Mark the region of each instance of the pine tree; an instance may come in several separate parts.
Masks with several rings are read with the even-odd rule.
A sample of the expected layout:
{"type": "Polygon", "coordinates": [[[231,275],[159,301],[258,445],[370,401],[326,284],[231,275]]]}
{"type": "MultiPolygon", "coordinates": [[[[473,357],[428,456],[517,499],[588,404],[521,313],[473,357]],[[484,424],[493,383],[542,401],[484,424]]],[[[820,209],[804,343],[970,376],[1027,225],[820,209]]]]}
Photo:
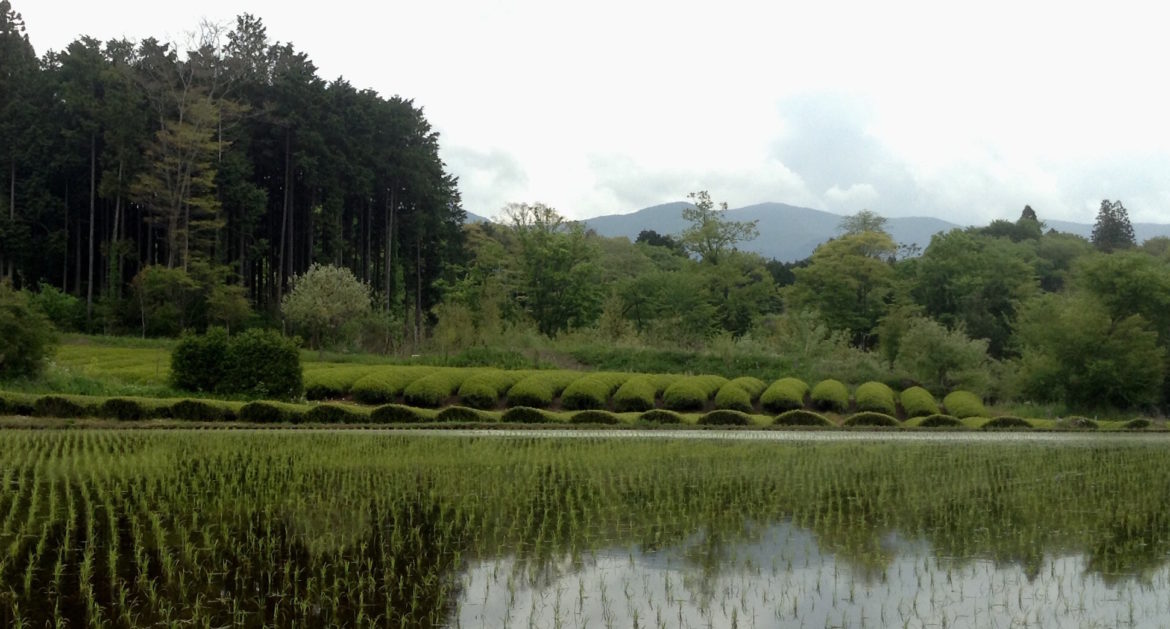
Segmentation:
{"type": "Polygon", "coordinates": [[[1136,241],[1133,229],[1128,217],[1127,211],[1120,201],[1111,202],[1107,199],[1102,201],[1092,234],[1092,242],[1097,249],[1107,253],[1136,246],[1136,241]]]}

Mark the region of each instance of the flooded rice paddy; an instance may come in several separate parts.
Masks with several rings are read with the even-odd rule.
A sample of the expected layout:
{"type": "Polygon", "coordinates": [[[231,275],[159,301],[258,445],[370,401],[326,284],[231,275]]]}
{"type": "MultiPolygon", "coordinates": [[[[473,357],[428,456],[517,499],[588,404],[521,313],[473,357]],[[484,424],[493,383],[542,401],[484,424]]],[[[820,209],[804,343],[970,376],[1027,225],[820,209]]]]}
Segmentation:
{"type": "Polygon", "coordinates": [[[737,433],[640,434],[468,433],[9,431],[0,439],[0,627],[197,627],[1146,627],[1170,625],[1170,474],[1168,440],[1156,435],[880,435],[848,433],[737,433]]]}

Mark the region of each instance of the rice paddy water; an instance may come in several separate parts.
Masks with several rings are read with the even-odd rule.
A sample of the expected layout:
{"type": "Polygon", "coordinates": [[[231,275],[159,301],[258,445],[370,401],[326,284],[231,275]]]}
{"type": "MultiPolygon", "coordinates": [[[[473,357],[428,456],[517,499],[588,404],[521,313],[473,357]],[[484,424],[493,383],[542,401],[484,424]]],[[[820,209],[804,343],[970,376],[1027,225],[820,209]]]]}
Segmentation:
{"type": "Polygon", "coordinates": [[[1158,626],[1170,623],[1170,511],[1166,437],[1090,435],[1045,439],[946,437],[910,440],[884,437],[751,439],[458,434],[304,431],[11,431],[0,434],[0,627],[322,627],[817,627],[1158,626]]]}

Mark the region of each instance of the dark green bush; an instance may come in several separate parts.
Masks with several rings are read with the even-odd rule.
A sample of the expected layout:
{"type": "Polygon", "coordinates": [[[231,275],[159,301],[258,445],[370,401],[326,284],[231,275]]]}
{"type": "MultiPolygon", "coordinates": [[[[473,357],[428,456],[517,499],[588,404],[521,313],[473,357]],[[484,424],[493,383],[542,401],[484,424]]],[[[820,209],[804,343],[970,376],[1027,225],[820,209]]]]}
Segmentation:
{"type": "Polygon", "coordinates": [[[331,404],[319,404],[308,411],[305,416],[305,421],[313,423],[326,423],[330,424],[341,423],[359,423],[364,419],[360,414],[340,406],[331,404]]]}
{"type": "Polygon", "coordinates": [[[683,420],[680,414],[668,410],[658,409],[652,409],[642,413],[639,417],[639,421],[651,423],[666,424],[681,424],[683,420]]]}
{"type": "Polygon", "coordinates": [[[733,381],[722,386],[717,393],[714,402],[717,409],[733,410],[748,413],[753,410],[751,394],[742,388],[733,381]]]}
{"type": "Polygon", "coordinates": [[[570,423],[577,424],[603,424],[610,425],[617,424],[621,421],[615,414],[602,410],[586,410],[574,414],[570,419],[570,423]]]}
{"type": "Polygon", "coordinates": [[[238,413],[238,417],[240,421],[255,423],[278,423],[292,421],[292,414],[279,406],[268,402],[257,401],[248,403],[241,407],[238,413]]]}
{"type": "Polygon", "coordinates": [[[221,408],[203,401],[187,399],[172,404],[170,408],[170,414],[174,419],[190,421],[221,421],[233,418],[221,408]]]}
{"type": "Polygon", "coordinates": [[[924,388],[916,386],[905,389],[900,396],[901,404],[907,418],[921,417],[939,414],[939,408],[932,394],[924,388]]]}
{"type": "Polygon", "coordinates": [[[766,388],[759,398],[762,408],[769,412],[776,413],[803,408],[805,397],[808,391],[808,385],[801,380],[795,378],[787,377],[776,381],[766,388]]]}
{"type": "Polygon", "coordinates": [[[591,374],[576,379],[563,390],[561,397],[562,407],[569,410],[581,410],[600,409],[604,408],[614,387],[612,374],[591,374]]]}
{"type": "Polygon", "coordinates": [[[943,403],[947,414],[960,418],[977,417],[988,417],[989,415],[980,398],[973,393],[960,390],[952,392],[945,397],[943,403]]]}
{"type": "Polygon", "coordinates": [[[925,428],[958,427],[962,425],[961,421],[956,417],[950,415],[938,414],[932,414],[922,419],[918,425],[925,428]]]}
{"type": "Polygon", "coordinates": [[[256,398],[288,400],[298,398],[303,392],[303,378],[299,352],[295,343],[274,330],[260,329],[251,329],[229,337],[225,366],[219,390],[232,394],[241,394],[256,398]]]}
{"type": "Polygon", "coordinates": [[[833,426],[832,422],[825,417],[817,413],[801,409],[793,409],[780,414],[776,416],[773,423],[776,425],[789,426],[833,426]]]}
{"type": "Polygon", "coordinates": [[[24,399],[20,399],[15,397],[6,397],[0,396],[5,414],[19,416],[31,416],[35,414],[34,404],[24,399]]]}
{"type": "Polygon", "coordinates": [[[858,387],[854,394],[856,410],[860,412],[870,411],[892,416],[897,413],[896,397],[894,391],[888,386],[881,382],[872,381],[864,383],[858,387]]]}
{"type": "Polygon", "coordinates": [[[1071,416],[1062,419],[1058,424],[1060,428],[1068,430],[1096,430],[1100,427],[1097,422],[1086,417],[1076,416],[1071,416]]]}
{"type": "Polygon", "coordinates": [[[525,406],[543,408],[549,406],[558,395],[579,376],[573,372],[544,372],[530,375],[520,380],[507,391],[507,402],[509,406],[525,406]]]}
{"type": "Polygon", "coordinates": [[[406,366],[380,368],[356,380],[350,388],[350,392],[354,399],[364,404],[385,404],[393,401],[413,382],[434,372],[436,368],[430,367],[420,367],[406,366]]]}
{"type": "Polygon", "coordinates": [[[1142,430],[1150,427],[1151,423],[1148,419],[1142,418],[1138,418],[1129,421],[1123,424],[1122,428],[1128,430],[1142,430]]]}
{"type": "Polygon", "coordinates": [[[478,411],[474,409],[462,406],[450,406],[440,411],[436,416],[436,421],[443,422],[481,422],[485,421],[485,417],[478,411]]]}
{"type": "Polygon", "coordinates": [[[98,414],[100,417],[120,420],[125,421],[137,421],[147,418],[147,411],[142,405],[136,401],[122,398],[111,398],[102,403],[98,410],[98,414]]]}
{"type": "Polygon", "coordinates": [[[395,404],[387,404],[375,408],[370,414],[370,421],[373,423],[385,424],[386,423],[418,423],[426,420],[420,413],[411,407],[395,404]]]}
{"type": "Polygon", "coordinates": [[[553,421],[552,417],[541,409],[524,406],[515,406],[505,411],[501,417],[501,422],[516,423],[547,423],[553,421]]]}
{"type": "Polygon", "coordinates": [[[416,380],[404,389],[403,394],[404,400],[410,405],[419,407],[434,408],[441,406],[447,399],[453,396],[466,376],[466,372],[461,369],[443,369],[416,380]]]}
{"type": "Polygon", "coordinates": [[[983,430],[999,430],[1022,429],[1029,429],[1033,427],[1028,421],[1022,418],[1013,416],[1001,416],[990,420],[981,426],[983,430]]]}
{"type": "Polygon", "coordinates": [[[41,372],[56,336],[52,324],[42,313],[30,306],[26,292],[13,290],[7,282],[0,280],[0,380],[19,377],[34,377],[41,372]]]}
{"type": "Polygon", "coordinates": [[[619,412],[637,412],[646,411],[654,408],[657,389],[649,376],[631,376],[621,385],[613,395],[614,408],[619,412]]]}
{"type": "Polygon", "coordinates": [[[184,333],[172,351],[170,383],[177,389],[196,392],[212,392],[218,389],[223,378],[228,351],[229,338],[225,329],[220,327],[208,328],[206,335],[199,335],[188,331],[184,333]]]}
{"type": "Polygon", "coordinates": [[[864,411],[853,414],[843,422],[843,426],[867,426],[890,427],[896,427],[900,425],[896,418],[888,414],[872,411],[864,411]]]}
{"type": "Polygon", "coordinates": [[[828,379],[820,382],[814,386],[810,394],[813,407],[817,410],[841,413],[849,409],[849,393],[847,387],[838,380],[828,379]]]}
{"type": "Polygon", "coordinates": [[[477,409],[487,409],[494,408],[499,402],[501,396],[523,376],[520,372],[512,372],[500,370],[486,370],[475,373],[464,380],[457,392],[462,404],[477,409]]]}
{"type": "Polygon", "coordinates": [[[688,378],[678,380],[665,390],[663,396],[664,406],[668,409],[678,411],[688,411],[699,410],[703,408],[708,398],[708,393],[688,378]]]}
{"type": "Polygon", "coordinates": [[[731,425],[746,426],[752,424],[751,417],[746,413],[733,410],[715,410],[701,416],[698,421],[699,425],[731,425]]]}
{"type": "Polygon", "coordinates": [[[82,405],[62,397],[49,395],[36,399],[33,406],[33,415],[41,417],[70,418],[86,417],[92,414],[82,405]]]}
{"type": "Polygon", "coordinates": [[[745,376],[735,378],[728,383],[733,384],[739,387],[749,394],[753,402],[758,399],[767,388],[767,384],[763,381],[757,378],[749,376],[745,376]]]}

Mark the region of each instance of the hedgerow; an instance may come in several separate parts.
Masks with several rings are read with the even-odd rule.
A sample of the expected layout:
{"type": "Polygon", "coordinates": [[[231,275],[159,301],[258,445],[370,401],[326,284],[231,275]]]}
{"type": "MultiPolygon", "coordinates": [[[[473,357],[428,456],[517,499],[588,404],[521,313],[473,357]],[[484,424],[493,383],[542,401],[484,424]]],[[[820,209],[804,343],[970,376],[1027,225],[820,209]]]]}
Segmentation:
{"type": "Polygon", "coordinates": [[[849,393],[847,387],[838,380],[826,379],[814,386],[810,394],[810,398],[814,408],[821,411],[831,411],[840,413],[849,409],[849,393]]]}
{"type": "Polygon", "coordinates": [[[891,416],[895,415],[897,411],[896,397],[894,391],[884,383],[873,381],[863,383],[857,388],[854,394],[856,408],[858,412],[870,411],[891,416]]]}
{"type": "Polygon", "coordinates": [[[73,418],[86,417],[92,414],[85,406],[71,400],[58,396],[49,395],[40,397],[33,404],[33,414],[40,417],[73,418]]]}
{"type": "Polygon", "coordinates": [[[1138,418],[1129,421],[1123,424],[1122,428],[1128,430],[1142,430],[1150,427],[1151,423],[1148,419],[1142,418],[1138,418]]]}
{"type": "Polygon", "coordinates": [[[901,404],[907,418],[935,415],[939,413],[939,408],[932,394],[922,387],[915,386],[906,389],[901,393],[900,398],[901,404]]]}
{"type": "Polygon", "coordinates": [[[666,424],[679,424],[683,421],[682,416],[677,413],[668,410],[658,409],[653,409],[642,413],[639,417],[639,421],[651,423],[666,424]]]}
{"type": "Polygon", "coordinates": [[[730,381],[722,386],[717,393],[715,397],[714,402],[716,409],[732,410],[747,413],[752,411],[752,397],[750,393],[742,388],[733,381],[730,381]]]}
{"type": "Polygon", "coordinates": [[[272,403],[260,401],[248,403],[241,407],[238,413],[238,417],[240,421],[259,423],[279,423],[293,420],[293,416],[284,409],[277,405],[272,403]]]}
{"type": "Polygon", "coordinates": [[[476,372],[463,381],[457,392],[462,404],[477,409],[487,409],[494,408],[499,403],[500,397],[506,393],[511,387],[528,374],[528,372],[490,369],[476,372]]]}
{"type": "Polygon", "coordinates": [[[1071,416],[1062,419],[1058,424],[1059,428],[1070,430],[1096,430],[1100,427],[1097,422],[1086,417],[1078,416],[1071,416]]]}
{"type": "Polygon", "coordinates": [[[411,383],[435,371],[433,367],[404,366],[402,367],[385,367],[369,373],[355,381],[350,388],[350,392],[356,401],[366,404],[385,404],[398,398],[411,383]]]}
{"type": "Polygon", "coordinates": [[[336,365],[326,363],[320,367],[306,371],[304,375],[305,390],[306,398],[310,400],[336,399],[348,395],[354,384],[361,378],[370,373],[370,366],[336,365]]]}
{"type": "Polygon", "coordinates": [[[801,380],[795,378],[787,377],[775,381],[763,391],[759,398],[761,406],[764,410],[775,413],[780,413],[791,410],[803,408],[805,397],[808,391],[808,385],[801,380]]]}
{"type": "Polygon", "coordinates": [[[966,391],[958,390],[960,391],[953,391],[944,398],[943,405],[947,414],[960,418],[977,417],[988,417],[989,415],[980,398],[973,393],[966,391]]]}
{"type": "Polygon", "coordinates": [[[420,407],[433,408],[440,406],[457,391],[459,387],[469,374],[466,369],[441,369],[414,381],[403,390],[403,397],[405,402],[411,405],[420,407]]]}
{"type": "Polygon", "coordinates": [[[957,427],[962,425],[961,421],[956,417],[950,415],[940,414],[933,414],[923,418],[917,426],[925,428],[957,427]]]}
{"type": "Polygon", "coordinates": [[[746,413],[734,410],[715,410],[705,414],[699,418],[698,424],[703,425],[731,425],[746,426],[752,424],[751,417],[746,413]]]}
{"type": "Polygon", "coordinates": [[[570,423],[577,424],[601,424],[610,425],[617,424],[621,421],[615,414],[602,410],[584,410],[573,415],[570,419],[570,423]]]}
{"type": "Polygon", "coordinates": [[[526,406],[515,406],[503,412],[501,416],[501,421],[509,423],[547,423],[553,421],[552,417],[547,413],[540,409],[526,406]]]}
{"type": "Polygon", "coordinates": [[[750,376],[745,376],[732,379],[728,384],[734,384],[748,393],[753,401],[758,399],[767,387],[767,383],[757,378],[750,376]]]}
{"type": "Polygon", "coordinates": [[[436,421],[445,422],[480,422],[486,419],[478,410],[462,406],[450,406],[440,411],[436,416],[436,421]]]}
{"type": "Polygon", "coordinates": [[[254,397],[285,400],[298,398],[304,390],[299,350],[295,342],[273,330],[263,329],[249,329],[228,338],[227,350],[221,379],[216,389],[224,393],[249,395],[254,397]]]}
{"type": "Polygon", "coordinates": [[[370,415],[370,422],[375,423],[383,424],[390,423],[416,423],[425,420],[417,411],[409,407],[396,404],[387,404],[378,407],[373,410],[370,415]]]}
{"type": "Polygon", "coordinates": [[[576,379],[565,388],[561,395],[561,401],[563,408],[570,410],[579,410],[600,409],[605,407],[611,394],[630,377],[626,374],[604,373],[594,373],[576,379]]]}
{"type": "Polygon", "coordinates": [[[657,391],[655,385],[649,376],[636,375],[627,379],[613,394],[614,409],[619,412],[646,411],[654,408],[657,391]]]}
{"type": "Polygon", "coordinates": [[[898,420],[894,417],[888,414],[874,411],[864,411],[853,414],[843,422],[843,426],[869,426],[892,427],[900,426],[898,420]]]}
{"type": "Polygon", "coordinates": [[[98,410],[98,416],[105,418],[115,419],[123,421],[138,421],[146,418],[148,414],[143,405],[136,401],[122,398],[111,398],[102,403],[98,410]]]}
{"type": "Polygon", "coordinates": [[[520,380],[507,391],[507,402],[509,406],[549,407],[555,399],[570,384],[579,377],[578,373],[565,371],[551,371],[532,374],[520,380]]]}
{"type": "Polygon", "coordinates": [[[1013,416],[1001,416],[990,420],[982,425],[982,430],[997,430],[1020,429],[1029,429],[1033,427],[1028,421],[1022,418],[1013,416]]]}
{"type": "Polygon", "coordinates": [[[681,411],[701,410],[707,402],[728,380],[720,376],[706,375],[683,377],[677,380],[666,389],[663,394],[664,406],[670,410],[681,411]]]}
{"type": "Polygon", "coordinates": [[[305,418],[306,422],[335,424],[336,423],[357,423],[363,420],[362,416],[355,412],[340,406],[331,404],[320,404],[312,408],[306,413],[305,418]]]}
{"type": "Polygon", "coordinates": [[[832,422],[820,414],[802,409],[793,409],[780,414],[772,422],[776,425],[791,426],[833,426],[832,422]]]}
{"type": "Polygon", "coordinates": [[[228,410],[204,401],[187,399],[176,402],[170,406],[170,415],[175,419],[190,421],[218,421],[234,419],[234,413],[229,414],[228,410]]]}

